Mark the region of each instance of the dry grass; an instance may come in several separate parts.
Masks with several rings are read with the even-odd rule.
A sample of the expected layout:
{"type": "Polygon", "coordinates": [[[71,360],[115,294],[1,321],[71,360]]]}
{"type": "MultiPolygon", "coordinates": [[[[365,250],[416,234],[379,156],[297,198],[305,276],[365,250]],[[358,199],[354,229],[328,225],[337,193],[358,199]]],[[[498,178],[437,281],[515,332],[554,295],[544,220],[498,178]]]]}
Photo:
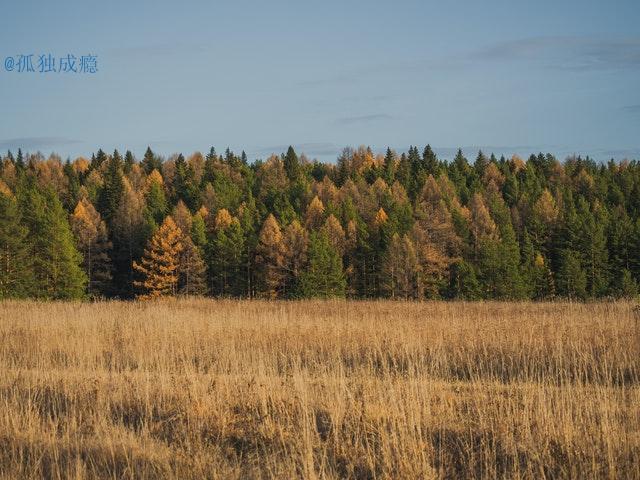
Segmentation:
{"type": "Polygon", "coordinates": [[[374,478],[640,478],[640,326],[629,303],[600,304],[321,302],[278,303],[196,300],[159,303],[0,303],[0,478],[374,478]]]}

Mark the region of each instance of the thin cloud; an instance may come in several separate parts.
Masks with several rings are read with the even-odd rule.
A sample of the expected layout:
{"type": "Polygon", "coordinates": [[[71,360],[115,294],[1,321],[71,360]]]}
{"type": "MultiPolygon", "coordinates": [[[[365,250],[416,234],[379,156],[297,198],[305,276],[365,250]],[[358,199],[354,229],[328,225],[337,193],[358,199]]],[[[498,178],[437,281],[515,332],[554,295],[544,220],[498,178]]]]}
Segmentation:
{"type": "Polygon", "coordinates": [[[34,150],[51,147],[63,146],[81,143],[81,141],[67,138],[65,137],[57,137],[54,136],[50,137],[25,137],[0,140],[0,148],[5,149],[16,149],[20,148],[26,150],[34,150]]]}
{"type": "Polygon", "coordinates": [[[640,104],[636,105],[629,105],[622,107],[622,110],[628,113],[635,114],[640,114],[640,104]]]}
{"type": "Polygon", "coordinates": [[[551,68],[573,70],[603,70],[636,68],[640,67],[640,37],[606,38],[595,36],[541,36],[498,43],[470,53],[466,58],[471,61],[486,61],[503,62],[522,61],[538,63],[542,66],[551,68]]]}
{"type": "Polygon", "coordinates": [[[337,124],[344,125],[350,125],[364,123],[368,123],[381,120],[389,120],[393,118],[391,115],[385,114],[379,113],[381,114],[373,114],[357,116],[344,117],[340,118],[335,121],[337,124]]]}

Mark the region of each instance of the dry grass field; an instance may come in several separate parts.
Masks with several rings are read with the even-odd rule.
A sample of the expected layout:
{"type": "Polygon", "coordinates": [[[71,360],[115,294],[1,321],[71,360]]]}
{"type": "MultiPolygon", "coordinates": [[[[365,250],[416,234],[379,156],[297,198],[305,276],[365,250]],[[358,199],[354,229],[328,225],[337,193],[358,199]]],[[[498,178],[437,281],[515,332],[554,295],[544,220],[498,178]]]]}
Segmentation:
{"type": "Polygon", "coordinates": [[[185,300],[160,303],[0,303],[0,478],[318,478],[390,479],[410,478],[640,478],[640,322],[629,303],[568,304],[494,303],[287,302],[185,300]]]}

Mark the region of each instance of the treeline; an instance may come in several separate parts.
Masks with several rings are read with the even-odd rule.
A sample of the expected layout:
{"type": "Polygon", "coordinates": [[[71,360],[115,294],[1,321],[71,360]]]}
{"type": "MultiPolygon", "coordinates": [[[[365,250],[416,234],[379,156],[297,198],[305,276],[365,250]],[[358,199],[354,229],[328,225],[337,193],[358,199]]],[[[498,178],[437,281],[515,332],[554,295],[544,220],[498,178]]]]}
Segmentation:
{"type": "Polygon", "coordinates": [[[285,154],[249,163],[244,152],[239,156],[231,152],[171,156],[165,160],[148,149],[140,162],[130,153],[99,151],[90,158],[64,162],[58,157],[6,153],[0,164],[0,298],[124,298],[184,295],[284,298],[329,297],[426,299],[524,299],[630,297],[637,295],[640,278],[640,165],[637,161],[601,164],[577,156],[561,162],[549,154],[497,159],[480,152],[472,163],[459,152],[451,162],[439,160],[428,145],[421,153],[416,146],[401,154],[375,155],[369,148],[345,149],[335,165],[309,160],[290,147],[285,154]]]}

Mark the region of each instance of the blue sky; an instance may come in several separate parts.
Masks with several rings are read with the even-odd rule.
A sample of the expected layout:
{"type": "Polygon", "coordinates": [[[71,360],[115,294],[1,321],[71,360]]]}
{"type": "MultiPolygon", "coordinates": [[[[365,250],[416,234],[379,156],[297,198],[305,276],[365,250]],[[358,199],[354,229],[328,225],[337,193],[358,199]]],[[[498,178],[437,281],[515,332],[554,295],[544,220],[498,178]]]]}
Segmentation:
{"type": "Polygon", "coordinates": [[[64,156],[88,155],[99,147],[109,151],[130,149],[140,158],[147,145],[165,155],[226,148],[245,149],[251,159],[282,151],[291,143],[311,157],[332,161],[344,146],[370,145],[382,151],[387,146],[400,150],[429,143],[446,159],[458,145],[472,158],[479,148],[505,155],[547,151],[562,157],[572,153],[588,154],[599,160],[640,156],[640,5],[639,1],[469,1],[447,2],[415,1],[292,1],[176,2],[172,1],[100,2],[71,0],[66,2],[24,1],[0,5],[0,149],[54,151],[64,156]],[[99,72],[95,74],[40,74],[5,70],[5,57],[32,53],[59,56],[96,54],[99,72]]]}

